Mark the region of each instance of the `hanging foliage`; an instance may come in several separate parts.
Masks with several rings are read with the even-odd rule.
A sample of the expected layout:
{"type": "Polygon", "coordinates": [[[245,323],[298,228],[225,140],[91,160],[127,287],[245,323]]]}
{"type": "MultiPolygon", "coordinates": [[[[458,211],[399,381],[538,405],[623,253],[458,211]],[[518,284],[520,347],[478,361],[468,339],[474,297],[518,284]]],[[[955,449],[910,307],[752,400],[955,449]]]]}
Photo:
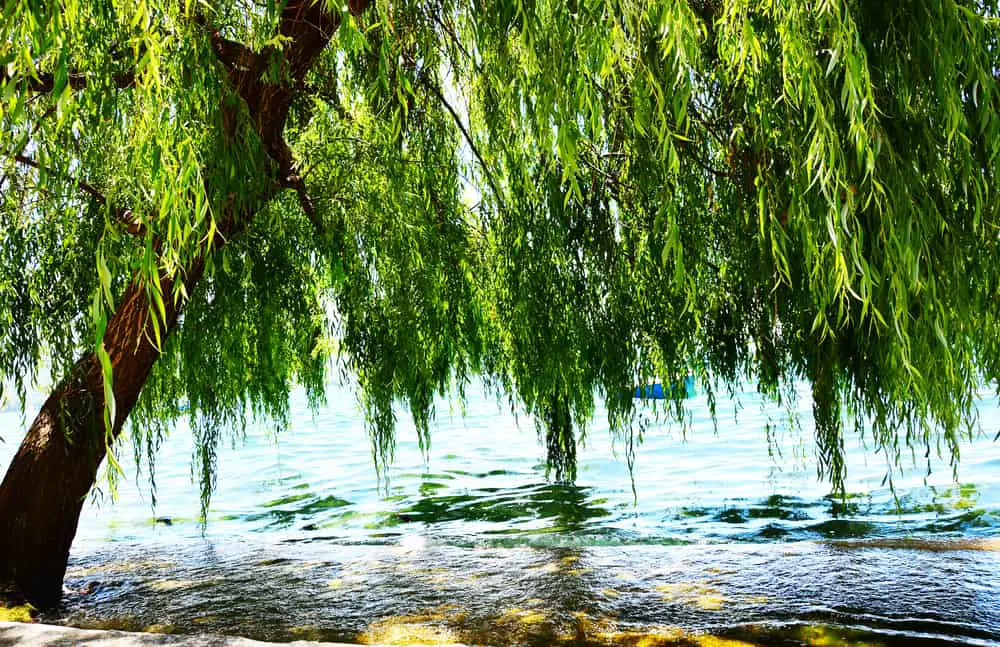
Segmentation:
{"type": "MultiPolygon", "coordinates": [[[[798,380],[811,382],[821,473],[842,488],[844,435],[854,427],[897,463],[910,447],[958,455],[958,439],[974,426],[973,394],[1000,370],[997,164],[1000,150],[996,3],[696,0],[473,1],[328,2],[3,0],[0,22],[0,378],[21,397],[37,379],[67,380],[82,353],[94,352],[106,387],[101,399],[109,446],[130,411],[135,448],[152,463],[162,435],[183,415],[193,423],[205,502],[210,494],[216,447],[227,430],[242,430],[248,415],[284,421],[292,386],[302,384],[318,407],[327,382],[341,372],[356,376],[379,467],[391,460],[396,403],[405,402],[426,445],[437,394],[463,393],[478,378],[536,417],[558,479],[575,474],[575,444],[602,398],[612,429],[636,446],[633,385],[694,375],[710,393],[748,381],[779,401],[798,380]],[[133,409],[114,389],[119,359],[106,347],[108,322],[134,292],[149,306],[141,334],[159,356],[133,409]]],[[[685,418],[680,396],[667,410],[685,418]]]]}

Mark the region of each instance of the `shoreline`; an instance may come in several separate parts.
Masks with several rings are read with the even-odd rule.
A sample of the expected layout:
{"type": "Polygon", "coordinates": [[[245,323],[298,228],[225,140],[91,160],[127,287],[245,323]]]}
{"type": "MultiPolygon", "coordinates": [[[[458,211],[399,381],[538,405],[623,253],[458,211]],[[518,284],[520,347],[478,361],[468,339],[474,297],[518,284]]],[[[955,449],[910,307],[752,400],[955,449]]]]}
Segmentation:
{"type": "Polygon", "coordinates": [[[39,623],[0,622],[0,647],[20,645],[30,645],[34,647],[67,647],[71,645],[84,645],[88,647],[134,647],[162,645],[188,647],[270,647],[275,645],[306,647],[357,647],[346,643],[319,642],[303,640],[283,643],[264,642],[245,638],[208,634],[191,635],[80,629],[72,627],[39,623]]]}

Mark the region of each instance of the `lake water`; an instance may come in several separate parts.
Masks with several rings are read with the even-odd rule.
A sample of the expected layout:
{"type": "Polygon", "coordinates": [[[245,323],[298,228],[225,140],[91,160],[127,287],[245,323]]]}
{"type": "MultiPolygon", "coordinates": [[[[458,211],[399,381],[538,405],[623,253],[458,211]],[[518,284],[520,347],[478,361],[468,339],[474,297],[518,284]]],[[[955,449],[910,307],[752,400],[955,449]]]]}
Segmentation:
{"type": "MultiPolygon", "coordinates": [[[[156,464],[157,506],[151,509],[147,481],[125,460],[130,480],[121,483],[116,503],[97,495],[84,510],[68,573],[64,606],[43,619],[82,626],[232,634],[271,640],[315,639],[360,642],[573,645],[920,644],[994,644],[1000,640],[1000,441],[1000,409],[993,391],[983,390],[980,405],[982,437],[964,444],[957,481],[946,459],[933,458],[929,476],[923,450],[916,450],[916,467],[894,475],[895,495],[885,486],[886,459],[864,450],[861,438],[848,436],[850,496],[844,501],[829,496],[829,486],[817,480],[808,394],[798,400],[802,429],[789,428],[784,410],[763,403],[752,390],[720,403],[717,434],[703,395],[687,400],[692,418],[686,435],[676,425],[650,424],[638,453],[632,483],[619,442],[616,448],[599,413],[587,435],[575,486],[548,484],[534,424],[481,393],[471,393],[464,416],[440,402],[428,454],[422,454],[407,416],[401,413],[396,456],[386,482],[377,480],[364,427],[350,387],[331,387],[329,404],[314,417],[297,395],[289,429],[250,428],[245,439],[220,449],[218,486],[205,527],[198,522],[198,488],[190,476],[191,435],[183,425],[165,442],[156,464]]],[[[0,411],[0,466],[5,467],[25,426],[19,410],[0,411]]]]}

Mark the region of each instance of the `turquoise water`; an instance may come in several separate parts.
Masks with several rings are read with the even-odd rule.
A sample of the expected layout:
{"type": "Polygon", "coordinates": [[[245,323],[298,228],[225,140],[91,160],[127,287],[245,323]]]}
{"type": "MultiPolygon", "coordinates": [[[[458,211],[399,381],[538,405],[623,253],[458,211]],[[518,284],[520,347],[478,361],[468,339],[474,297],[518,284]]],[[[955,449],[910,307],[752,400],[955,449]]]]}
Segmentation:
{"type": "MultiPolygon", "coordinates": [[[[839,637],[846,641],[987,643],[1000,638],[1000,447],[1000,409],[994,392],[984,389],[979,407],[983,434],[963,445],[957,481],[946,458],[915,453],[915,466],[894,474],[895,496],[885,484],[886,460],[864,449],[864,438],[848,437],[848,499],[829,497],[829,486],[817,480],[808,394],[799,394],[800,428],[788,425],[787,414],[748,391],[720,404],[717,434],[703,395],[687,400],[691,416],[688,430],[651,421],[630,478],[620,442],[616,448],[599,412],[581,450],[579,474],[575,486],[547,483],[534,423],[482,393],[471,393],[464,416],[441,401],[426,456],[419,449],[415,432],[402,411],[394,464],[383,482],[376,476],[361,416],[350,387],[332,387],[329,405],[313,416],[297,395],[289,428],[252,427],[243,438],[219,450],[219,484],[204,528],[198,521],[198,489],[190,474],[191,434],[182,424],[164,444],[156,465],[157,507],[151,509],[148,482],[122,454],[130,479],[120,484],[116,503],[97,493],[84,511],[66,583],[66,603],[49,620],[85,625],[228,633],[278,640],[316,638],[352,641],[450,640],[492,644],[660,644],[638,640],[697,641],[709,635],[752,643],[804,644],[839,637]]],[[[0,464],[5,466],[25,425],[18,410],[0,411],[0,464]]]]}

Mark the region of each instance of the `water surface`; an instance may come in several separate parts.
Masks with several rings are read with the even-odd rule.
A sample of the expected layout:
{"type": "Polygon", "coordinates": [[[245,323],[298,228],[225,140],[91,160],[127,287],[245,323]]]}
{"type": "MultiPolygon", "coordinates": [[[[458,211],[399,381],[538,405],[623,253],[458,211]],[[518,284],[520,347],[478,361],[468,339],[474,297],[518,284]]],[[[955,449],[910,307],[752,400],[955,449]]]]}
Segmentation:
{"type": "MultiPolygon", "coordinates": [[[[964,444],[957,481],[946,459],[931,454],[930,470],[921,448],[914,452],[916,467],[893,474],[894,492],[887,487],[885,459],[865,450],[863,438],[848,437],[848,499],[829,497],[829,487],[817,480],[807,394],[800,397],[801,429],[787,424],[785,411],[763,404],[752,391],[720,404],[717,434],[703,396],[690,399],[690,428],[653,423],[647,429],[632,475],[598,414],[587,437],[575,486],[547,482],[534,424],[481,393],[470,397],[464,417],[440,402],[429,451],[423,455],[403,414],[395,460],[386,482],[376,478],[364,426],[350,388],[333,388],[328,405],[314,416],[298,398],[289,429],[252,427],[245,439],[219,450],[219,484],[205,528],[198,522],[198,489],[190,477],[191,436],[182,425],[164,445],[156,465],[157,507],[152,510],[146,477],[120,484],[117,503],[96,495],[84,512],[66,583],[66,603],[47,619],[81,625],[187,632],[217,632],[274,640],[415,641],[490,644],[991,644],[1000,637],[1000,444],[994,442],[1000,419],[996,397],[984,390],[980,404],[982,437],[964,444]]],[[[0,411],[0,464],[6,465],[23,425],[19,411],[0,411]]]]}

